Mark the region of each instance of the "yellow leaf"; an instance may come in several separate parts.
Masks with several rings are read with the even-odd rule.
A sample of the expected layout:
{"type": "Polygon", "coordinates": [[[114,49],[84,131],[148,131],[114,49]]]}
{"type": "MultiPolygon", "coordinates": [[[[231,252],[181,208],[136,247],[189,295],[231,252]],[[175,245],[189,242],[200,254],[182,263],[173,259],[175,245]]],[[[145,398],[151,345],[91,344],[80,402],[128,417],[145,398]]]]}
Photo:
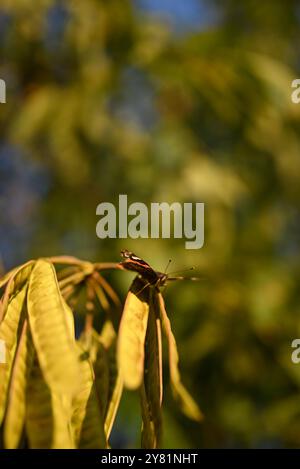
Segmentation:
{"type": "Polygon", "coordinates": [[[4,441],[6,449],[13,449],[18,447],[22,434],[25,422],[25,414],[26,388],[31,367],[34,355],[34,351],[31,337],[29,332],[27,319],[24,323],[13,366],[12,377],[11,376],[9,395],[4,427],[4,441]]]}
{"type": "Polygon", "coordinates": [[[67,323],[67,326],[71,339],[75,339],[75,329],[74,316],[72,310],[66,302],[63,297],[61,297],[62,303],[64,310],[67,323]]]}
{"type": "Polygon", "coordinates": [[[78,343],[84,351],[88,352],[88,356],[93,366],[95,377],[95,386],[103,417],[105,416],[105,411],[108,403],[110,374],[109,365],[109,355],[107,350],[100,340],[100,335],[93,329],[89,331],[83,331],[79,339],[78,343]]]}
{"type": "Polygon", "coordinates": [[[106,349],[108,349],[115,343],[116,337],[116,333],[112,323],[110,320],[106,320],[103,326],[100,334],[99,337],[100,342],[103,344],[106,349]]]}
{"type": "Polygon", "coordinates": [[[39,449],[71,449],[75,447],[73,439],[71,424],[71,401],[69,396],[59,394],[52,392],[45,381],[37,359],[36,359],[31,370],[26,393],[26,417],[25,426],[30,448],[39,449]]]}
{"type": "Polygon", "coordinates": [[[96,359],[99,345],[99,336],[96,330],[92,328],[91,329],[85,330],[81,333],[78,341],[77,341],[80,347],[86,352],[88,352],[88,355],[92,363],[94,363],[96,359]]]}
{"type": "Polygon", "coordinates": [[[29,322],[33,340],[40,364],[45,380],[52,391],[61,394],[68,394],[72,395],[75,393],[79,375],[79,369],[74,337],[71,337],[70,312],[62,298],[58,285],[55,270],[52,264],[45,260],[37,260],[30,277],[28,292],[28,302],[27,300],[29,322]]]}
{"type": "Polygon", "coordinates": [[[73,400],[73,406],[72,425],[74,433],[76,445],[78,448],[83,449],[91,448],[102,449],[107,447],[106,439],[104,431],[103,412],[100,401],[97,398],[95,383],[95,379],[92,366],[89,360],[84,358],[84,352],[78,345],[78,349],[83,355],[80,364],[80,387],[76,395],[73,400]]]}
{"type": "Polygon", "coordinates": [[[130,389],[137,389],[142,383],[144,367],[144,346],[149,310],[149,287],[144,288],[144,283],[137,278],[134,281],[127,296],[120,324],[118,337],[117,356],[118,364],[121,375],[124,381],[124,385],[130,389]]]}
{"type": "Polygon", "coordinates": [[[12,269],[0,278],[0,288],[2,288],[9,280],[15,273],[17,271],[18,267],[16,267],[12,269]]]}
{"type": "Polygon", "coordinates": [[[19,325],[23,308],[25,301],[26,292],[27,288],[25,287],[14,296],[9,301],[4,318],[0,324],[0,339],[4,341],[6,353],[5,352],[6,359],[6,363],[0,365],[0,421],[1,423],[4,415],[7,398],[7,391],[17,344],[19,331],[19,325]]]}
{"type": "Polygon", "coordinates": [[[175,398],[179,404],[183,412],[190,418],[197,421],[202,420],[203,414],[196,403],[182,384],[178,366],[179,362],[179,357],[175,338],[173,334],[170,321],[167,315],[162,295],[159,292],[158,299],[163,326],[168,340],[170,374],[172,390],[175,398]]]}
{"type": "Polygon", "coordinates": [[[4,318],[9,300],[11,295],[16,293],[23,288],[28,279],[32,269],[34,261],[30,261],[16,268],[11,271],[5,276],[5,280],[4,284],[7,283],[3,297],[0,306],[0,322],[4,318]]]}

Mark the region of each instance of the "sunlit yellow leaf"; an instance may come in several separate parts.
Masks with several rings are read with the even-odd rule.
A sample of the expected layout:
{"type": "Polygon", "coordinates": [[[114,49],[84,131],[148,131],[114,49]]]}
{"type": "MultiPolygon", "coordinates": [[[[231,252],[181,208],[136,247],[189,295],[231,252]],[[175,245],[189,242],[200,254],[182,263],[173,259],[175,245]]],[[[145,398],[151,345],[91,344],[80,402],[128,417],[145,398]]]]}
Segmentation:
{"type": "Polygon", "coordinates": [[[26,417],[25,426],[30,448],[70,449],[74,448],[73,435],[71,425],[71,401],[69,396],[55,393],[51,391],[44,379],[39,365],[36,359],[31,371],[26,392],[26,417]]]}
{"type": "Polygon", "coordinates": [[[93,329],[90,331],[83,331],[78,342],[83,349],[83,350],[88,352],[88,356],[93,366],[95,377],[95,386],[100,405],[101,411],[104,418],[105,412],[108,403],[110,374],[109,367],[109,355],[107,350],[101,341],[97,332],[93,329]]]}
{"type": "Polygon", "coordinates": [[[13,361],[16,349],[18,339],[21,314],[24,306],[26,294],[26,286],[14,296],[10,298],[4,318],[0,324],[0,339],[4,341],[6,353],[5,352],[6,363],[0,365],[0,421],[1,423],[4,415],[7,398],[7,391],[11,373],[13,361]]]}
{"type": "Polygon", "coordinates": [[[144,284],[138,279],[135,279],[128,293],[124,307],[120,324],[118,338],[117,356],[119,369],[124,381],[125,386],[130,389],[135,389],[139,387],[143,379],[144,363],[144,346],[149,310],[149,288],[144,288],[144,284]]]}
{"type": "Polygon", "coordinates": [[[190,418],[199,421],[203,418],[203,414],[196,403],[182,384],[178,365],[179,361],[179,357],[175,338],[172,331],[170,321],[167,315],[162,295],[159,292],[158,297],[160,312],[164,329],[168,340],[170,374],[172,389],[175,398],[178,402],[183,412],[190,418]]]}
{"type": "Polygon", "coordinates": [[[92,363],[94,363],[96,359],[98,348],[99,342],[99,338],[98,334],[95,329],[92,328],[91,330],[85,330],[81,333],[79,338],[78,343],[83,349],[86,352],[88,352],[88,355],[92,363]]]}
{"type": "Polygon", "coordinates": [[[34,354],[32,340],[29,331],[27,319],[25,320],[23,326],[13,366],[12,377],[11,377],[7,409],[6,413],[4,431],[4,439],[5,447],[9,449],[18,448],[25,422],[25,414],[26,388],[34,354]]]}
{"type": "Polygon", "coordinates": [[[12,269],[0,278],[0,288],[2,288],[9,280],[14,274],[17,271],[18,267],[16,267],[12,269]]]}
{"type": "Polygon", "coordinates": [[[34,262],[35,261],[30,261],[18,267],[7,274],[8,277],[6,279],[7,283],[3,297],[0,306],[0,321],[2,320],[6,312],[7,307],[10,297],[13,293],[16,294],[24,285],[27,281],[31,272],[34,262]]]}
{"type": "Polygon", "coordinates": [[[70,324],[70,311],[66,309],[66,305],[61,296],[58,285],[54,268],[48,261],[42,260],[38,260],[33,269],[30,279],[28,293],[28,310],[29,322],[33,340],[43,374],[46,381],[52,391],[64,394],[74,394],[76,391],[76,386],[78,382],[79,371],[78,362],[75,346],[74,337],[71,337],[70,324]]]}
{"type": "Polygon", "coordinates": [[[69,332],[70,337],[73,339],[75,339],[75,329],[74,316],[72,310],[66,302],[62,296],[61,298],[64,310],[67,323],[67,327],[69,332]]]}
{"type": "Polygon", "coordinates": [[[116,339],[116,333],[112,323],[110,320],[106,320],[104,324],[100,334],[99,339],[106,349],[108,349],[112,346],[116,339]]]}
{"type": "Polygon", "coordinates": [[[95,383],[95,379],[92,366],[88,358],[84,358],[84,352],[78,345],[78,349],[82,355],[80,363],[80,387],[76,395],[73,400],[73,406],[72,425],[74,433],[76,445],[77,447],[82,449],[91,448],[107,448],[106,439],[104,431],[103,411],[101,408],[101,403],[97,397],[95,383]]]}

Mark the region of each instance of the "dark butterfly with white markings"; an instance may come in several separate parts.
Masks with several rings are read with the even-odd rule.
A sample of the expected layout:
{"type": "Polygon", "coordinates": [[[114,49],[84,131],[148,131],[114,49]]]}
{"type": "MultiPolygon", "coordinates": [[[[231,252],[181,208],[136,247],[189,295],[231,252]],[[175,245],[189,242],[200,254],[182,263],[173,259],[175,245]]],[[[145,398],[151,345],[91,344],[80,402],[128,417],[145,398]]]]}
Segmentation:
{"type": "MultiPolygon", "coordinates": [[[[153,285],[157,287],[164,286],[168,281],[183,280],[200,280],[196,277],[184,277],[180,276],[172,277],[166,273],[156,271],[145,261],[134,254],[134,253],[127,250],[122,250],[121,255],[124,260],[120,264],[124,269],[138,273],[142,278],[147,281],[148,285],[153,285]]],[[[187,270],[194,270],[191,268],[187,270]]],[[[169,266],[170,260],[168,264],[169,266]]]]}

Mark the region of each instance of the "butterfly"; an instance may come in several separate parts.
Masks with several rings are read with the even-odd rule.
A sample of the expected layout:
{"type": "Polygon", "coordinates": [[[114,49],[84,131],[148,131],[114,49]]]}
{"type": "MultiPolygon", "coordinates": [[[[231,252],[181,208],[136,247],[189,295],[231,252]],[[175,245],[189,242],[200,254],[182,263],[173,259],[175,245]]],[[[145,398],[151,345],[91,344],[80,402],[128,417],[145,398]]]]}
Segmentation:
{"type": "MultiPolygon", "coordinates": [[[[182,280],[198,280],[198,278],[192,277],[171,277],[166,273],[155,271],[147,262],[140,258],[132,252],[126,250],[122,250],[121,255],[124,260],[118,264],[123,268],[127,270],[133,271],[137,273],[145,280],[146,280],[148,285],[153,285],[157,287],[160,287],[165,285],[167,281],[182,280]]],[[[192,268],[187,270],[194,270],[192,268]]],[[[168,264],[169,266],[170,260],[168,264]]]]}

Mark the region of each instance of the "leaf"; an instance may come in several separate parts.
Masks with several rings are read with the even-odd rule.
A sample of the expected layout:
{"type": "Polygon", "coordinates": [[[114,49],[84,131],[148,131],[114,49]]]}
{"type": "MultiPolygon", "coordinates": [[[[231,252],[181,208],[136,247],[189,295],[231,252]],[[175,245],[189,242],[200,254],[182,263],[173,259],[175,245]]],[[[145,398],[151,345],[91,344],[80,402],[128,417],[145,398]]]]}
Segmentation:
{"type": "Polygon", "coordinates": [[[109,358],[107,351],[100,341],[98,341],[98,347],[94,364],[93,362],[93,367],[95,375],[95,386],[103,417],[104,418],[108,403],[110,379],[109,358]]]}
{"type": "MultiPolygon", "coordinates": [[[[159,388],[159,401],[162,405],[163,393],[163,375],[162,352],[162,333],[161,326],[160,311],[158,297],[155,290],[152,293],[152,300],[151,305],[153,309],[152,320],[153,323],[149,339],[150,349],[151,351],[151,343],[153,340],[153,349],[155,349],[155,354],[157,361],[157,368],[155,372],[158,376],[159,383],[156,384],[159,388]],[[155,325],[156,333],[154,333],[154,318],[155,320],[155,325]]],[[[152,354],[150,351],[150,358],[152,354]]]]}
{"type": "Polygon", "coordinates": [[[75,327],[73,311],[72,310],[66,302],[64,298],[62,297],[61,296],[62,304],[63,306],[66,319],[68,331],[69,331],[69,334],[72,339],[75,339],[75,327]]]}
{"type": "Polygon", "coordinates": [[[147,331],[145,345],[145,361],[144,382],[141,388],[141,401],[143,425],[142,432],[142,448],[155,448],[159,447],[161,439],[162,419],[161,403],[162,399],[162,365],[161,342],[161,331],[158,306],[156,306],[157,300],[157,295],[155,290],[151,289],[150,307],[147,331]]]}
{"type": "Polygon", "coordinates": [[[39,449],[71,449],[75,447],[71,427],[71,404],[70,397],[65,395],[60,395],[51,391],[43,376],[42,371],[36,357],[30,375],[26,395],[26,417],[25,426],[30,448],[39,449]]]}
{"type": "Polygon", "coordinates": [[[3,319],[6,312],[7,307],[10,297],[13,293],[15,294],[24,286],[28,279],[32,269],[34,261],[30,261],[14,269],[8,273],[6,281],[7,283],[0,307],[0,321],[3,319]]]}
{"type": "Polygon", "coordinates": [[[158,292],[158,298],[161,316],[164,329],[168,340],[169,354],[169,361],[171,384],[173,393],[175,398],[179,404],[184,414],[193,420],[200,421],[203,419],[203,414],[196,403],[182,384],[178,366],[179,362],[179,357],[175,338],[172,331],[170,321],[167,315],[162,295],[158,292]]]}
{"type": "Polygon", "coordinates": [[[112,395],[109,401],[107,409],[104,427],[107,440],[108,440],[111,432],[116,415],[120,402],[123,390],[123,381],[119,373],[118,373],[116,377],[112,395]]]}
{"type": "Polygon", "coordinates": [[[142,383],[140,390],[141,405],[142,415],[142,428],[141,441],[141,445],[143,449],[154,449],[158,447],[156,437],[155,425],[151,417],[150,409],[145,389],[144,383],[142,383]]]}
{"type": "Polygon", "coordinates": [[[128,389],[137,389],[142,383],[144,367],[144,346],[149,310],[149,288],[144,288],[145,284],[137,278],[134,281],[128,293],[124,307],[119,329],[117,351],[117,356],[118,366],[125,385],[128,389]]]}
{"type": "Polygon", "coordinates": [[[109,376],[110,372],[109,367],[109,355],[107,350],[100,340],[98,333],[93,329],[90,331],[83,331],[79,339],[78,343],[84,351],[87,351],[90,360],[93,366],[95,377],[95,385],[98,398],[100,403],[100,407],[104,418],[106,408],[108,403],[109,389],[109,376]]]}
{"type": "Polygon", "coordinates": [[[22,434],[25,422],[25,415],[26,387],[34,356],[34,352],[32,340],[29,331],[27,319],[24,322],[22,331],[15,358],[10,385],[9,395],[4,427],[4,441],[6,449],[13,449],[18,447],[22,434]]]}
{"type": "Polygon", "coordinates": [[[116,333],[112,323],[110,320],[106,320],[102,328],[101,332],[99,336],[99,339],[106,349],[108,349],[114,345],[116,338],[116,333]]]}
{"type": "Polygon", "coordinates": [[[107,440],[108,440],[111,432],[116,415],[120,402],[123,390],[123,380],[118,369],[116,359],[116,340],[110,344],[109,350],[107,350],[109,358],[109,389],[107,402],[108,402],[105,413],[105,420],[104,427],[107,440]]]}
{"type": "Polygon", "coordinates": [[[14,296],[9,301],[4,318],[0,324],[0,339],[4,341],[6,350],[6,364],[0,364],[0,423],[1,423],[4,415],[7,398],[7,393],[12,367],[13,361],[15,354],[19,333],[21,315],[25,301],[26,292],[27,288],[25,287],[14,296]]]}
{"type": "Polygon", "coordinates": [[[82,358],[80,362],[80,374],[81,378],[80,383],[80,387],[76,395],[73,400],[73,406],[72,425],[74,432],[76,446],[81,449],[93,448],[102,449],[107,447],[106,439],[104,431],[103,410],[101,408],[101,404],[97,396],[95,384],[95,380],[92,366],[89,359],[84,359],[84,351],[78,346],[79,351],[83,352],[82,358]]]}
{"type": "Polygon", "coordinates": [[[67,278],[68,278],[75,273],[79,272],[80,270],[79,266],[75,265],[70,265],[68,266],[63,268],[57,271],[57,278],[59,283],[63,280],[67,278]]]}
{"type": "Polygon", "coordinates": [[[88,352],[89,357],[92,363],[94,363],[96,359],[99,342],[98,334],[96,330],[92,328],[93,329],[87,330],[83,330],[81,334],[80,335],[79,340],[77,341],[79,345],[84,351],[88,352]]]}
{"type": "Polygon", "coordinates": [[[34,449],[45,448],[51,448],[52,446],[54,427],[51,396],[50,390],[44,379],[36,357],[28,381],[26,393],[26,410],[25,423],[26,433],[29,443],[29,447],[34,449]]]}
{"type": "MultiPolygon", "coordinates": [[[[100,335],[99,336],[99,340],[105,351],[108,362],[108,386],[105,410],[104,414],[105,416],[105,431],[107,439],[109,438],[115,418],[119,405],[123,390],[123,381],[118,370],[116,359],[116,333],[111,320],[104,321],[105,322],[100,335]]],[[[95,369],[96,379],[96,387],[99,388],[98,379],[99,373],[95,369]]],[[[105,387],[106,383],[105,381],[100,385],[105,387]]],[[[100,391],[97,391],[99,395],[100,391]]]]}
{"type": "Polygon", "coordinates": [[[79,370],[74,338],[71,331],[70,312],[66,307],[59,290],[54,267],[47,261],[41,259],[36,262],[30,277],[28,292],[28,310],[29,322],[33,340],[43,374],[46,381],[51,390],[60,394],[74,394],[76,391],[76,385],[78,382],[79,370]]]}
{"type": "Polygon", "coordinates": [[[51,392],[52,408],[54,424],[54,428],[52,444],[51,449],[75,449],[72,429],[71,424],[71,419],[72,411],[71,400],[69,395],[61,395],[55,392],[51,392]]]}
{"type": "Polygon", "coordinates": [[[0,278],[0,288],[2,288],[9,280],[15,273],[18,269],[18,267],[16,267],[12,269],[0,278]]]}

